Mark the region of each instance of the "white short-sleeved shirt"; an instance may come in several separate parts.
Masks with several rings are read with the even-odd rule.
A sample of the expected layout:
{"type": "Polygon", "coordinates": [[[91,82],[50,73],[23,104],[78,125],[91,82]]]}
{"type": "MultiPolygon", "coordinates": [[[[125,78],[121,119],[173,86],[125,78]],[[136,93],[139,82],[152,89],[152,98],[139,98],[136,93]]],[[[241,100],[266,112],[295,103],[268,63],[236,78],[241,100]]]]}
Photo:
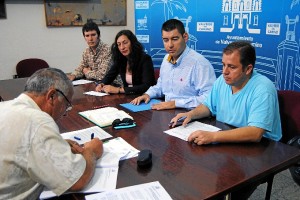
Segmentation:
{"type": "Polygon", "coordinates": [[[82,155],[72,153],[69,145],[60,135],[58,127],[51,116],[41,110],[33,100],[25,94],[22,94],[14,100],[0,103],[0,145],[1,149],[0,164],[0,199],[37,199],[45,186],[58,195],[60,195],[70,188],[73,184],[77,182],[84,172],[86,166],[86,162],[82,155]]]}

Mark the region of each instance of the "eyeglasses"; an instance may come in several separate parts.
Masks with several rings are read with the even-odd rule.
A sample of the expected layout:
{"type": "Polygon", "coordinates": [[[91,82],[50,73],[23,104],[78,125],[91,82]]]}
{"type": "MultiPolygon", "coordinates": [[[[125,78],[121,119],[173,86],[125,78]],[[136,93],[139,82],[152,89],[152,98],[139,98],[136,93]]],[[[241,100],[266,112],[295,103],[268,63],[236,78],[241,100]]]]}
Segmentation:
{"type": "Polygon", "coordinates": [[[57,89],[54,89],[58,92],[64,97],[68,104],[67,104],[66,108],[66,112],[70,111],[72,108],[72,104],[66,96],[61,90],[57,89]]]}
{"type": "Polygon", "coordinates": [[[133,120],[134,119],[127,118],[123,118],[125,119],[120,120],[122,119],[115,119],[112,123],[113,128],[115,129],[119,129],[128,128],[135,127],[136,125],[133,120]]]}

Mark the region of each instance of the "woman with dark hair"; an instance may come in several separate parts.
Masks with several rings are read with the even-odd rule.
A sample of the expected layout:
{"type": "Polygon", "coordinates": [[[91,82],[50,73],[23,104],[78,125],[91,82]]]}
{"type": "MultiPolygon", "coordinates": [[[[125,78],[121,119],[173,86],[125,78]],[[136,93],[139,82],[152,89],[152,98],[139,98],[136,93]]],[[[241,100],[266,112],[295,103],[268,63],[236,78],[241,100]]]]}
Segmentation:
{"type": "Polygon", "coordinates": [[[141,94],[145,92],[149,87],[155,84],[155,78],[153,64],[151,57],[145,53],[142,45],[137,39],[135,35],[129,30],[121,30],[116,36],[111,48],[113,63],[110,69],[101,82],[96,88],[96,91],[100,91],[112,94],[116,93],[135,94],[141,94]],[[123,82],[123,87],[118,87],[110,85],[120,73],[120,75],[123,82]]]}

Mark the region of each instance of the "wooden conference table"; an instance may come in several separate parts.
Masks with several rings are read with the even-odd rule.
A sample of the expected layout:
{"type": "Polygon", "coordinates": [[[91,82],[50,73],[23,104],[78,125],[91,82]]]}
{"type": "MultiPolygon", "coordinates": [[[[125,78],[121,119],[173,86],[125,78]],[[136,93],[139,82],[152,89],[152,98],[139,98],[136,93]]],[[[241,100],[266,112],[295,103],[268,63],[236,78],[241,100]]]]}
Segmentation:
{"type": "MultiPolygon", "coordinates": [[[[168,135],[162,132],[168,129],[168,124],[171,118],[176,114],[185,110],[176,109],[176,110],[155,111],[153,110],[134,113],[129,111],[128,112],[136,121],[137,126],[133,128],[120,130],[115,130],[111,127],[103,128],[114,137],[121,137],[133,146],[139,150],[146,149],[152,150],[153,158],[153,164],[151,168],[147,170],[137,169],[136,158],[134,158],[120,162],[117,184],[118,188],[155,181],[159,181],[173,199],[213,199],[227,194],[233,191],[238,190],[250,183],[263,180],[268,176],[273,175],[287,168],[300,159],[300,151],[285,144],[264,139],[259,143],[227,144],[219,144],[198,146],[168,135]]],[[[83,92],[93,90],[96,85],[93,83],[74,87],[75,92],[72,102],[74,106],[70,112],[58,122],[61,132],[66,132],[94,126],[94,125],[77,114],[78,112],[91,109],[96,106],[100,106],[107,105],[123,109],[119,104],[131,101],[135,96],[118,94],[101,97],[83,95],[83,92]]],[[[0,81],[0,94],[4,100],[12,99],[22,92],[26,79],[16,79],[0,81]]],[[[214,125],[223,129],[227,129],[231,127],[211,119],[205,119],[203,122],[214,125]]],[[[84,199],[84,194],[71,194],[65,195],[55,199],[84,199]]]]}

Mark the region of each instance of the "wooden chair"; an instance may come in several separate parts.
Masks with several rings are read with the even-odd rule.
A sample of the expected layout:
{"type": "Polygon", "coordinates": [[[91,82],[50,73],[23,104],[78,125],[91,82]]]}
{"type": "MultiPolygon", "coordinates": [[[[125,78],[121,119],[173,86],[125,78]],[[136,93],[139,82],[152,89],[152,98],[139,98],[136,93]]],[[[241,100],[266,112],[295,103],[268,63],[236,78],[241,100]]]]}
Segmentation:
{"type": "Polygon", "coordinates": [[[49,68],[49,67],[48,63],[44,60],[37,58],[30,58],[28,59],[24,59],[17,63],[16,68],[17,77],[19,78],[28,77],[30,76],[36,71],[43,68],[49,68]]]}

